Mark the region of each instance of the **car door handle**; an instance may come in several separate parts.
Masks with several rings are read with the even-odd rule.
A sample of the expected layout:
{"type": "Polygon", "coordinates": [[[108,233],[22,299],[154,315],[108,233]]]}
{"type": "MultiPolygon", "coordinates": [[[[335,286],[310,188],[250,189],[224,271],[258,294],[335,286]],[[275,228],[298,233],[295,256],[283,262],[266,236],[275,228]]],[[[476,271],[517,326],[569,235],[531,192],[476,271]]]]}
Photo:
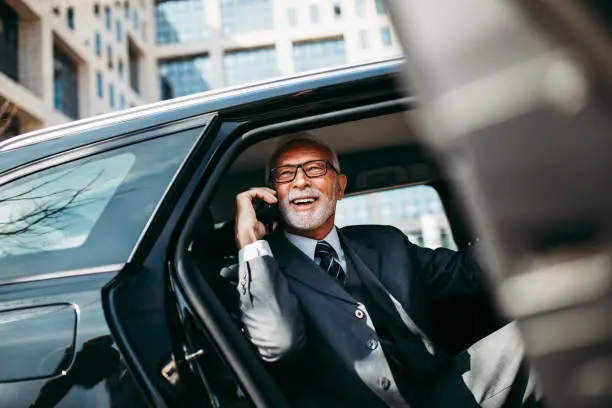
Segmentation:
{"type": "Polygon", "coordinates": [[[195,360],[205,354],[205,351],[201,349],[200,349],[192,353],[185,354],[185,361],[190,362],[195,360]]]}

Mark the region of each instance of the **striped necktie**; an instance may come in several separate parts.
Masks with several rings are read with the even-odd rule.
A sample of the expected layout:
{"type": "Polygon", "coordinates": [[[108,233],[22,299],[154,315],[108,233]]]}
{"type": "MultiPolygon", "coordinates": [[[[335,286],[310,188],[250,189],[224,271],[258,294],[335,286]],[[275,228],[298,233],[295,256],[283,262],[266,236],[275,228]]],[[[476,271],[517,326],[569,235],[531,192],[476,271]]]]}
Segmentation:
{"type": "Polygon", "coordinates": [[[346,280],[346,274],[339,263],[337,254],[333,247],[327,241],[319,241],[316,246],[315,251],[315,257],[320,259],[319,265],[324,270],[332,277],[337,280],[342,284],[344,284],[346,280]]]}

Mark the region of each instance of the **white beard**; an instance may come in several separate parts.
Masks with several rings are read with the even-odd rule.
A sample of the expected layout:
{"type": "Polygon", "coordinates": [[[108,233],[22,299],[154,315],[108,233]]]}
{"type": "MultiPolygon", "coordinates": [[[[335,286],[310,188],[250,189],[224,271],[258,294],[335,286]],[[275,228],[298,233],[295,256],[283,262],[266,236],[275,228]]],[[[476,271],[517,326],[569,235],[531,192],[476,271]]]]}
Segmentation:
{"type": "Polygon", "coordinates": [[[279,202],[279,208],[284,222],[290,227],[294,229],[308,231],[316,229],[322,225],[335,213],[337,198],[336,192],[331,199],[326,196],[318,190],[311,187],[300,191],[293,191],[283,200],[279,202]],[[318,197],[314,211],[294,211],[292,207],[291,201],[302,196],[318,197]]]}

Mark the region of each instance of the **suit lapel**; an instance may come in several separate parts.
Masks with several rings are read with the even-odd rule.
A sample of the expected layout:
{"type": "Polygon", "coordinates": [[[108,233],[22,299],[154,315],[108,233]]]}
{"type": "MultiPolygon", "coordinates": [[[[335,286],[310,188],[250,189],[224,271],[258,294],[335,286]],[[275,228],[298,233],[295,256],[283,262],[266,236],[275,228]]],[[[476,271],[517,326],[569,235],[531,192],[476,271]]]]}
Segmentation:
{"type": "Polygon", "coordinates": [[[324,272],[316,263],[286,239],[280,228],[278,228],[268,239],[273,255],[279,266],[286,275],[307,286],[324,294],[352,304],[359,303],[331,277],[324,272]]]}

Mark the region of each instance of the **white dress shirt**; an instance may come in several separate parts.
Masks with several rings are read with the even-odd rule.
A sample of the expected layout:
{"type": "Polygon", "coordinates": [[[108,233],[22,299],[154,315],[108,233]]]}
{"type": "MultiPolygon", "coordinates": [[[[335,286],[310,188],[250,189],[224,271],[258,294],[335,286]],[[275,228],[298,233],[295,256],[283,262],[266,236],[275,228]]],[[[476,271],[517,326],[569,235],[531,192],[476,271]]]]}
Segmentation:
{"type": "MultiPolygon", "coordinates": [[[[263,240],[259,240],[251,244],[249,244],[239,250],[239,263],[246,262],[260,256],[273,256],[271,249],[267,241],[263,240]]],[[[316,246],[319,241],[306,237],[300,236],[283,231],[287,239],[295,246],[311,259],[318,263],[319,259],[315,259],[315,250],[316,246]]],[[[338,255],[338,260],[342,268],[346,271],[346,259],[340,243],[339,235],[335,226],[323,240],[330,244],[334,249],[338,255]]]]}

